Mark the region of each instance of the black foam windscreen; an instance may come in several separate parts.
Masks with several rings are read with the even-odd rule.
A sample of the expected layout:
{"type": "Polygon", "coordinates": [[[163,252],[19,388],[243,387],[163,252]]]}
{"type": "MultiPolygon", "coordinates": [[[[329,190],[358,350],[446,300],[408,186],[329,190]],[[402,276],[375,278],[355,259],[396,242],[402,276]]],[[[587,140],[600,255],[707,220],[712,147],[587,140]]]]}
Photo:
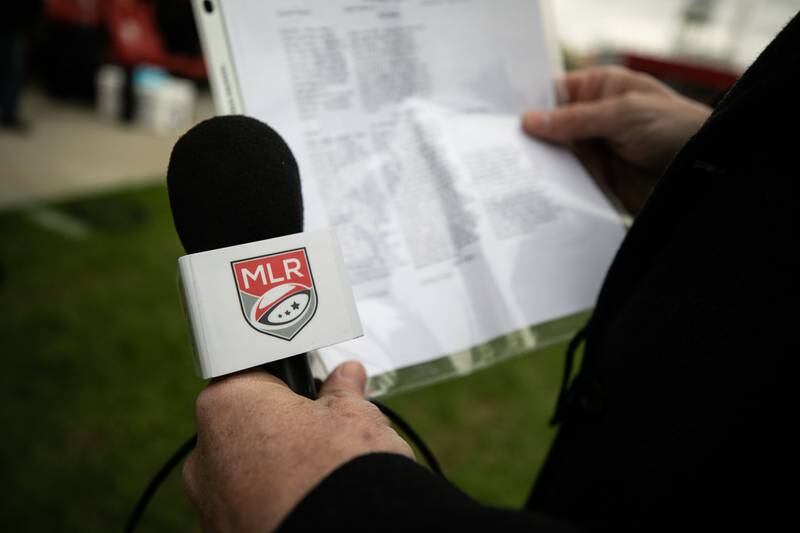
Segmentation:
{"type": "Polygon", "coordinates": [[[177,233],[188,254],[298,233],[303,230],[303,207],[297,163],[289,148],[280,135],[267,125],[253,118],[231,115],[212,118],[196,125],[177,141],[171,154],[167,176],[169,198],[177,233]]]}

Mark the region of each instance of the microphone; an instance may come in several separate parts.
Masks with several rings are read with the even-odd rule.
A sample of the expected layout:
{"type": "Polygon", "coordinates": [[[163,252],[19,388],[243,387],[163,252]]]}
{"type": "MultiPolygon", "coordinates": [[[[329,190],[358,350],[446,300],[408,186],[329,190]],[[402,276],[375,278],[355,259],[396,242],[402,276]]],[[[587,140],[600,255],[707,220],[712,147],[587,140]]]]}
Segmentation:
{"type": "MultiPolygon", "coordinates": [[[[176,231],[187,254],[191,254],[299,233],[303,231],[303,205],[298,167],[292,152],[280,135],[267,125],[255,119],[243,116],[220,116],[198,123],[177,141],[171,153],[167,175],[168,194],[176,231]]],[[[312,399],[316,397],[316,389],[306,353],[263,364],[265,370],[283,380],[295,392],[312,399]]]]}

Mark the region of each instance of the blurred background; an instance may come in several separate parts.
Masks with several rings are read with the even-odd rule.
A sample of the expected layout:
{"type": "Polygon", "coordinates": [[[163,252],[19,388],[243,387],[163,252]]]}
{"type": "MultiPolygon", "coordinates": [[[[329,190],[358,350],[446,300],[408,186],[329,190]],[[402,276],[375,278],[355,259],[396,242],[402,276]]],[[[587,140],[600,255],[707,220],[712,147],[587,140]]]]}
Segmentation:
{"type": "MultiPolygon", "coordinates": [[[[169,153],[178,135],[213,112],[205,69],[188,0],[5,0],[0,18],[0,268],[0,351],[4,365],[0,378],[0,525],[4,531],[107,531],[120,530],[136,498],[159,465],[193,430],[193,401],[202,383],[194,374],[187,335],[177,297],[175,261],[182,252],[172,226],[164,182],[169,153]]],[[[553,0],[557,34],[569,69],[599,63],[621,64],[651,73],[687,95],[709,103],[723,93],[800,8],[800,0],[553,0]]],[[[475,375],[393,397],[389,401],[429,442],[450,478],[469,494],[487,504],[520,506],[554,434],[547,424],[560,378],[563,346],[506,362],[475,375]]],[[[195,516],[181,492],[179,475],[173,475],[152,503],[141,525],[141,531],[198,531],[195,516]]]]}

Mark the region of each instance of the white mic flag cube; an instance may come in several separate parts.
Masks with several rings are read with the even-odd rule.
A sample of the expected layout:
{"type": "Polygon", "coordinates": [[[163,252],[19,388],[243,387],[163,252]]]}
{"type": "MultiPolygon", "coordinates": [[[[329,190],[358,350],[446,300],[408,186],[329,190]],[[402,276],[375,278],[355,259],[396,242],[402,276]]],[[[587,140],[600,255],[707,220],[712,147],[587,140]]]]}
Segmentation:
{"type": "Polygon", "coordinates": [[[253,367],[362,336],[363,332],[336,238],[331,231],[313,231],[187,255],[179,258],[179,276],[187,315],[193,337],[198,373],[205,379],[253,367]]]}

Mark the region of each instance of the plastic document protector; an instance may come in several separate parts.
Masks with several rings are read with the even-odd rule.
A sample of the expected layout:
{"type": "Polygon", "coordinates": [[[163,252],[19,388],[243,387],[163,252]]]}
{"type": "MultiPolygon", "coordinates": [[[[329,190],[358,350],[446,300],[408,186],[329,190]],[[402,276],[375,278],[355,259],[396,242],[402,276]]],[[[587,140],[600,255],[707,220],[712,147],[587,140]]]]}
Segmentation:
{"type": "Polygon", "coordinates": [[[520,129],[520,116],[525,110],[555,107],[557,100],[553,80],[562,71],[545,2],[530,0],[193,0],[218,114],[247,114],[268,123],[284,137],[297,159],[301,173],[306,230],[333,228],[338,236],[365,336],[314,353],[314,372],[322,377],[343,360],[358,359],[368,368],[370,395],[377,396],[472,372],[496,362],[568,339],[585,321],[625,230],[621,217],[578,162],[568,151],[527,137],[520,129]]]}

